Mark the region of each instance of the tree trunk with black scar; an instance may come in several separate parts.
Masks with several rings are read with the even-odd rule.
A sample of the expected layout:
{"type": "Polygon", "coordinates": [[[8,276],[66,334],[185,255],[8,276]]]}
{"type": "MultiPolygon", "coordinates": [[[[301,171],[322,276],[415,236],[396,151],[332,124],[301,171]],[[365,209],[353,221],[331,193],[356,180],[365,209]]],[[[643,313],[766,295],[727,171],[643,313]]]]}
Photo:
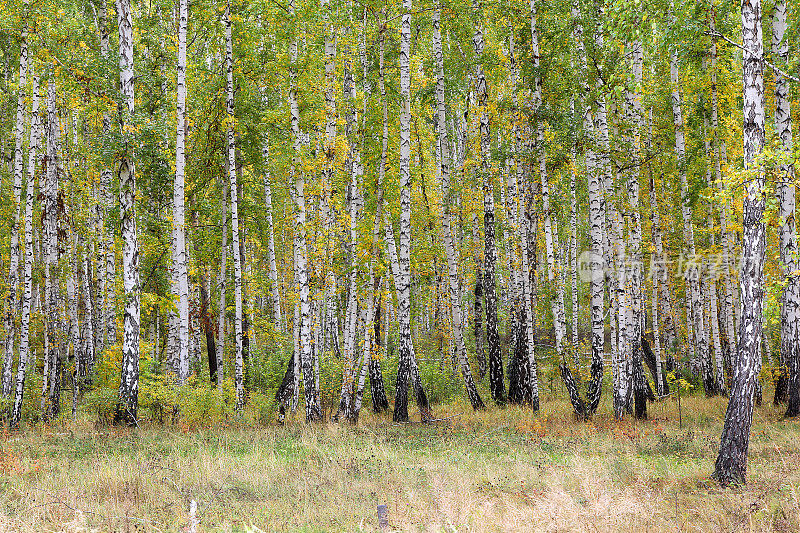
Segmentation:
{"type": "MultiPolygon", "coordinates": [[[[370,358],[369,367],[370,390],[372,399],[373,411],[377,413],[383,412],[389,408],[389,403],[386,396],[380,362],[379,358],[374,356],[370,358]]],[[[375,350],[375,354],[379,354],[381,345],[381,310],[382,300],[381,293],[378,291],[374,320],[375,350]]],[[[380,286],[380,278],[375,282],[380,286]]]]}
{"type": "MultiPolygon", "coordinates": [[[[384,182],[388,147],[388,110],[384,74],[384,59],[385,33],[381,32],[379,38],[379,88],[381,96],[382,118],[382,133],[381,152],[378,170],[378,187],[375,219],[373,225],[373,240],[376,247],[380,236],[380,226],[382,218],[383,196],[383,190],[382,186],[384,182]]],[[[387,398],[379,359],[373,355],[369,362],[369,374],[373,411],[377,413],[389,409],[389,403],[387,398]]],[[[380,276],[376,280],[377,287],[375,298],[377,298],[374,321],[375,339],[375,354],[380,354],[381,336],[381,331],[380,327],[382,306],[382,294],[379,290],[380,284],[380,276]]]]}
{"type": "MultiPolygon", "coordinates": [[[[481,21],[475,29],[473,37],[473,44],[478,61],[476,73],[476,89],[478,101],[480,124],[480,147],[481,153],[480,174],[482,183],[484,212],[483,220],[484,230],[484,247],[483,286],[486,308],[486,342],[491,394],[494,401],[499,405],[505,404],[506,398],[498,324],[496,282],[495,268],[497,257],[495,238],[494,181],[491,174],[490,153],[491,144],[488,108],[488,88],[483,66],[484,41],[481,12],[481,21]]],[[[477,8],[482,11],[482,6],[478,4],[477,8]]]]}

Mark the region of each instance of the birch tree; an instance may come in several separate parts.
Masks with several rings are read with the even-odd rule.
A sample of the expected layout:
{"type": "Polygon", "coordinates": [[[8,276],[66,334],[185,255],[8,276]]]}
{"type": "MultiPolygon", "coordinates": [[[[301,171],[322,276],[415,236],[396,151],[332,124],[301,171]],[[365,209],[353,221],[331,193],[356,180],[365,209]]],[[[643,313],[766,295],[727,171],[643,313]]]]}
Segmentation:
{"type": "Polygon", "coordinates": [[[765,200],[762,191],[764,184],[764,172],[757,159],[764,146],[765,113],[764,108],[763,47],[761,21],[761,0],[742,0],[741,8],[743,53],[742,58],[743,86],[743,150],[745,169],[748,173],[743,208],[743,228],[742,257],[740,274],[741,318],[738,334],[738,354],[734,360],[732,385],[713,477],[723,486],[745,482],[750,431],[753,415],[753,402],[760,365],[759,345],[762,331],[763,270],[765,248],[765,231],[763,219],[765,200]]]}
{"type": "Polygon", "coordinates": [[[175,236],[174,263],[174,272],[177,291],[178,323],[176,345],[178,368],[178,383],[182,385],[189,375],[189,295],[185,224],[185,139],[187,127],[186,122],[186,38],[188,19],[188,0],[179,0],[178,9],[177,93],[176,159],[173,199],[173,231],[175,236]]]}
{"type": "Polygon", "coordinates": [[[32,105],[30,119],[30,133],[28,167],[24,223],[25,223],[24,237],[25,241],[24,256],[23,284],[20,333],[19,356],[15,388],[15,396],[10,419],[10,426],[13,430],[19,426],[21,416],[27,367],[31,355],[30,342],[30,330],[32,299],[32,273],[34,256],[33,243],[33,209],[35,198],[36,164],[40,141],[39,94],[38,77],[31,68],[31,85],[32,105]]]}
{"type": "MultiPolygon", "coordinates": [[[[305,398],[306,420],[310,422],[321,419],[318,400],[318,392],[315,386],[313,368],[313,355],[311,341],[311,314],[310,291],[308,276],[306,225],[306,205],[304,172],[301,159],[301,143],[299,123],[300,119],[296,85],[298,53],[298,45],[295,34],[290,45],[290,85],[288,94],[291,117],[291,132],[293,143],[291,173],[293,180],[293,194],[295,205],[294,213],[295,231],[294,243],[295,255],[295,272],[299,293],[299,362],[302,373],[305,398]]],[[[289,1],[289,15],[295,32],[297,30],[294,0],[289,1]]],[[[234,247],[238,237],[234,236],[234,247]]]]}
{"type": "MultiPolygon", "coordinates": [[[[21,194],[24,168],[23,149],[25,126],[27,73],[28,67],[27,20],[23,22],[23,27],[20,37],[20,54],[17,107],[16,111],[13,180],[13,219],[11,231],[8,285],[8,291],[5,303],[4,326],[6,333],[2,373],[2,397],[9,397],[12,389],[14,343],[16,330],[15,315],[17,296],[19,261],[20,256],[19,237],[19,226],[21,202],[21,194]]],[[[27,0],[23,9],[27,10],[27,0]]]]}
{"type": "Polygon", "coordinates": [[[120,189],[121,232],[123,244],[122,253],[122,264],[124,307],[121,381],[119,388],[119,397],[114,416],[115,423],[133,426],[138,424],[137,417],[139,382],[139,344],[140,310],[139,259],[135,205],[136,188],[133,140],[134,96],[133,21],[130,0],[117,0],[117,12],[120,46],[119,61],[122,102],[120,109],[120,127],[123,137],[117,169],[120,189]]]}
{"type": "Polygon", "coordinates": [[[506,399],[497,315],[497,303],[495,267],[497,256],[495,238],[494,181],[491,172],[490,154],[491,144],[488,103],[488,87],[483,65],[484,42],[483,31],[483,4],[478,1],[472,5],[478,19],[474,30],[473,44],[477,62],[475,78],[479,118],[480,154],[479,174],[483,188],[484,253],[483,276],[483,291],[485,299],[486,325],[486,341],[492,398],[499,405],[505,404],[506,399]]]}
{"type": "Polygon", "coordinates": [[[243,329],[242,321],[243,315],[242,284],[242,265],[239,217],[239,209],[236,158],[233,70],[232,41],[232,29],[230,7],[230,1],[227,1],[223,15],[223,20],[225,31],[225,66],[227,82],[226,86],[227,138],[227,164],[230,192],[230,209],[232,242],[234,269],[234,290],[235,312],[234,326],[235,336],[235,364],[234,373],[237,410],[241,410],[245,401],[244,376],[243,329]]]}
{"type": "MultiPolygon", "coordinates": [[[[399,241],[397,248],[396,260],[392,259],[398,302],[397,312],[399,327],[399,357],[393,418],[395,422],[408,421],[408,394],[409,382],[413,387],[423,419],[429,417],[429,407],[427,397],[419,379],[411,334],[411,297],[410,293],[411,271],[411,192],[412,183],[410,168],[410,138],[411,106],[410,87],[411,83],[410,66],[411,22],[412,0],[403,0],[400,41],[400,87],[401,97],[399,166],[400,182],[400,210],[399,241]]],[[[387,233],[392,232],[387,222],[387,233]]]]}
{"type": "MultiPolygon", "coordinates": [[[[800,345],[797,340],[800,333],[800,278],[798,274],[797,241],[795,215],[795,200],[794,167],[791,162],[791,154],[793,146],[790,83],[784,76],[775,72],[775,129],[780,139],[782,152],[788,161],[781,163],[778,184],[780,231],[780,259],[785,268],[786,284],[783,295],[781,314],[781,345],[780,356],[785,367],[782,372],[788,370],[788,378],[786,382],[788,404],[786,415],[792,417],[800,415],[800,345]]],[[[786,37],[788,7],[784,0],[775,3],[772,25],[772,54],[783,66],[788,63],[789,47],[786,37]]]]}
{"type": "MultiPolygon", "coordinates": [[[[694,236],[693,216],[688,184],[686,165],[686,144],[685,139],[677,52],[673,50],[671,54],[670,65],[670,76],[672,91],[671,97],[675,138],[675,148],[676,158],[681,187],[681,212],[685,243],[685,250],[688,257],[694,259],[697,255],[694,236]]],[[[716,394],[716,386],[710,371],[708,341],[702,307],[700,287],[700,273],[696,261],[692,261],[685,275],[688,288],[689,305],[688,312],[691,318],[694,341],[692,345],[694,355],[701,369],[704,386],[708,395],[716,394]]]]}

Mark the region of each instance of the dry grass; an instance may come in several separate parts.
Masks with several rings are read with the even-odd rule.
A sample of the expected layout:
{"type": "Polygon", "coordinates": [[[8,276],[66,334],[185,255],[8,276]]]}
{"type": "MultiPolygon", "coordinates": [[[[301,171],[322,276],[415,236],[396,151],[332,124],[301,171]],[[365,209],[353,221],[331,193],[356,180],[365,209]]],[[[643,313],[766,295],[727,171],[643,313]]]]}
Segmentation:
{"type": "Polygon", "coordinates": [[[435,416],[452,418],[434,425],[393,425],[384,418],[365,413],[357,428],[329,424],[311,427],[292,420],[284,427],[234,428],[184,433],[177,429],[94,430],[89,422],[70,422],[4,437],[0,449],[0,531],[178,531],[186,526],[190,499],[198,500],[202,531],[375,531],[377,502],[388,504],[391,528],[405,531],[800,531],[800,428],[797,422],[781,420],[779,411],[768,406],[758,409],[754,423],[747,486],[723,490],[710,481],[726,400],[690,398],[683,401],[683,428],[678,427],[676,404],[671,399],[651,407],[651,421],[615,423],[605,410],[587,425],[573,421],[566,403],[548,400],[538,416],[518,408],[492,409],[476,414],[460,405],[438,407],[435,416]]]}

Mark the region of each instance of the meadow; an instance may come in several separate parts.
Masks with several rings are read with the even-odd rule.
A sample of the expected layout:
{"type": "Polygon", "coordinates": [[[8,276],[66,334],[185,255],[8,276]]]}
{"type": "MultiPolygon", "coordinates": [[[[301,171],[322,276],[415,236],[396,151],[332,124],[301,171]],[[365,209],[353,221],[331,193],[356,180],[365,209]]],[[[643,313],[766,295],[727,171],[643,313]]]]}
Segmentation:
{"type": "Polygon", "coordinates": [[[747,486],[722,489],[710,479],[726,403],[724,398],[683,397],[680,421],[674,397],[651,405],[650,420],[615,422],[607,404],[590,423],[575,422],[565,401],[546,399],[539,414],[515,407],[474,412],[467,406],[455,404],[434,407],[435,424],[394,424],[365,410],[357,427],[328,423],[312,425],[290,418],[284,426],[248,427],[235,425],[194,430],[178,426],[154,426],[131,430],[97,426],[86,418],[36,426],[22,433],[2,435],[0,459],[0,531],[40,532],[139,531],[190,531],[190,501],[196,500],[197,531],[378,531],[376,505],[387,504],[390,531],[726,531],[790,532],[800,530],[800,428],[796,421],[782,420],[780,411],[767,404],[757,408],[753,426],[747,486]]]}

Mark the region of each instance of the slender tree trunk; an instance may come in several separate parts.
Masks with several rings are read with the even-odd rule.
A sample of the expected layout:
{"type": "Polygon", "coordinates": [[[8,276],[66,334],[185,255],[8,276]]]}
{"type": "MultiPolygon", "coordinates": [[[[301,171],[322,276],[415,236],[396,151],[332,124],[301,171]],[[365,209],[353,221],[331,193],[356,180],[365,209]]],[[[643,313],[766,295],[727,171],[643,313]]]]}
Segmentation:
{"type": "Polygon", "coordinates": [[[217,284],[219,291],[218,316],[216,348],[217,387],[221,390],[224,378],[224,368],[223,364],[224,356],[226,312],[226,295],[227,279],[226,275],[227,259],[228,216],[227,211],[227,188],[223,186],[222,204],[221,208],[222,214],[222,233],[220,267],[219,275],[217,284]]]}
{"type": "MultiPolygon", "coordinates": [[[[631,266],[628,284],[630,306],[628,319],[629,343],[634,379],[632,384],[635,404],[634,412],[637,419],[647,419],[647,388],[642,361],[641,344],[642,333],[641,329],[643,313],[642,291],[641,244],[642,239],[641,216],[639,209],[639,197],[640,191],[639,178],[641,166],[642,136],[644,129],[644,119],[640,93],[638,89],[626,94],[626,105],[634,130],[633,148],[634,152],[632,167],[628,172],[627,184],[630,215],[628,261],[631,266]]],[[[633,57],[633,77],[636,87],[642,87],[643,69],[643,48],[640,41],[634,41],[631,46],[633,57]]]]}
{"type": "MultiPolygon", "coordinates": [[[[559,360],[564,361],[564,350],[565,324],[560,318],[559,295],[563,289],[560,285],[554,248],[554,225],[551,207],[549,177],[547,173],[543,118],[539,117],[536,121],[536,158],[538,163],[543,207],[548,284],[550,293],[550,304],[553,320],[556,353],[559,360]]],[[[534,112],[541,115],[542,97],[542,81],[539,73],[540,65],[540,58],[536,20],[535,1],[531,1],[531,50],[534,73],[533,94],[534,112]]]]}
{"type": "MultiPolygon", "coordinates": [[[[569,248],[572,318],[572,338],[573,364],[576,372],[580,372],[578,320],[579,314],[578,291],[578,228],[577,190],[578,168],[578,149],[581,133],[578,128],[582,120],[577,111],[582,108],[583,102],[579,91],[574,90],[570,100],[570,112],[576,131],[573,135],[571,147],[570,198],[570,233],[569,248]]],[[[580,16],[578,6],[574,3],[571,8],[571,14],[576,23],[573,32],[573,42],[578,35],[582,35],[582,26],[578,20],[580,16]]],[[[570,64],[574,67],[575,61],[571,57],[570,64]]]]}
{"type": "Polygon", "coordinates": [[[39,96],[38,78],[31,69],[31,79],[32,109],[30,123],[30,136],[25,211],[25,236],[23,285],[20,336],[19,359],[16,378],[15,397],[10,419],[10,427],[14,429],[19,427],[24,393],[24,386],[29,359],[31,354],[29,340],[31,313],[33,250],[33,206],[35,198],[35,188],[37,153],[40,143],[39,96]]]}
{"type": "MultiPolygon", "coordinates": [[[[98,303],[97,307],[100,329],[97,333],[100,341],[98,345],[100,354],[108,346],[116,343],[116,322],[114,298],[114,290],[115,256],[113,235],[106,227],[106,219],[113,204],[111,188],[112,183],[112,171],[108,166],[104,166],[101,171],[98,193],[98,207],[97,212],[99,236],[98,264],[97,275],[99,284],[98,291],[98,303]]],[[[99,2],[98,15],[98,28],[101,56],[107,60],[109,50],[108,14],[106,2],[99,2]]],[[[102,119],[102,128],[104,137],[110,135],[111,127],[111,120],[109,114],[105,112],[102,119]]]]}
{"type": "Polygon", "coordinates": [[[355,86],[349,60],[345,60],[344,85],[344,97],[349,108],[346,112],[347,117],[346,132],[351,149],[349,155],[350,177],[348,203],[350,264],[348,274],[348,287],[344,329],[343,376],[339,406],[333,420],[337,420],[341,417],[352,421],[354,414],[353,410],[356,379],[360,367],[356,351],[356,344],[358,313],[358,259],[357,255],[358,237],[358,224],[363,208],[363,201],[359,185],[360,163],[358,150],[353,129],[358,120],[357,113],[354,108],[355,86]]]}
{"type": "Polygon", "coordinates": [[[60,130],[55,103],[56,95],[54,82],[51,77],[48,88],[47,101],[47,158],[46,183],[43,195],[43,229],[45,248],[46,333],[47,343],[45,354],[46,362],[44,370],[42,418],[46,420],[57,417],[60,406],[60,387],[59,374],[61,358],[61,345],[59,341],[60,321],[60,294],[58,264],[59,259],[58,238],[58,195],[60,167],[59,146],[60,130]]]}
{"type": "MultiPolygon", "coordinates": [[[[605,200],[603,196],[603,181],[601,161],[592,143],[588,143],[585,153],[585,160],[588,182],[590,238],[592,250],[575,258],[576,262],[575,268],[588,269],[588,279],[590,283],[591,355],[591,377],[584,401],[570,369],[566,364],[560,364],[560,371],[569,395],[574,412],[578,419],[587,419],[593,415],[598,406],[602,390],[604,338],[604,295],[603,290],[604,274],[603,270],[604,254],[605,200]]],[[[573,33],[580,73],[581,87],[575,98],[576,108],[580,110],[581,115],[583,135],[593,137],[593,141],[597,142],[597,133],[594,129],[594,122],[590,106],[580,98],[580,94],[589,94],[589,87],[587,79],[587,63],[583,37],[582,15],[579,4],[575,2],[572,7],[572,15],[576,22],[573,33]]],[[[598,27],[595,40],[602,44],[602,36],[598,27]]],[[[598,108],[605,105],[600,101],[598,108]]]]}
{"type": "MultiPolygon", "coordinates": [[[[400,159],[399,163],[400,185],[400,213],[399,244],[397,248],[397,269],[395,280],[398,297],[399,349],[399,359],[393,420],[399,422],[408,420],[408,389],[410,380],[417,396],[417,401],[425,419],[429,408],[427,398],[422,387],[415,384],[416,363],[414,356],[411,326],[411,313],[410,288],[411,278],[410,263],[411,241],[411,184],[410,161],[410,123],[411,119],[410,96],[410,53],[412,0],[403,0],[400,43],[400,88],[401,92],[400,137],[400,159]]],[[[391,230],[387,223],[387,231],[391,230]]]]}
{"type": "MultiPolygon", "coordinates": [[[[410,310],[410,290],[407,283],[405,291],[401,294],[401,286],[399,280],[403,279],[403,275],[397,247],[395,243],[394,232],[388,215],[384,214],[384,220],[387,249],[389,253],[391,268],[398,300],[397,316],[398,326],[398,358],[403,350],[402,315],[401,307],[407,306],[410,310]],[[406,303],[401,304],[401,299],[405,299],[406,303]]],[[[410,381],[416,397],[422,420],[425,421],[430,420],[431,416],[429,404],[421,383],[417,367],[412,342],[409,349],[409,366],[406,372],[405,411],[407,417],[407,397],[408,381],[410,381]]],[[[398,410],[397,390],[396,393],[394,415],[398,410]]],[[[408,329],[410,339],[410,323],[408,329]]]]}
{"type": "MultiPolygon", "coordinates": [[[[592,416],[599,404],[602,389],[601,385],[604,361],[603,357],[604,347],[604,276],[603,269],[605,221],[604,173],[606,172],[603,157],[590,147],[586,155],[588,182],[590,240],[593,245],[589,260],[590,290],[590,312],[592,329],[591,346],[591,380],[587,393],[586,409],[585,416],[592,416]]],[[[584,131],[591,131],[595,139],[600,139],[601,149],[608,145],[602,142],[603,133],[601,130],[604,124],[606,129],[605,137],[607,140],[607,127],[604,102],[601,97],[596,103],[597,108],[596,117],[592,117],[591,108],[584,103],[584,131]],[[598,127],[593,126],[596,119],[598,127]]],[[[578,37],[581,72],[587,72],[585,54],[581,37],[578,37]]],[[[602,49],[602,35],[601,28],[596,28],[595,39],[597,46],[602,49]]],[[[588,83],[584,83],[584,92],[588,95],[588,83]]]]}
{"type": "MultiPolygon", "coordinates": [[[[13,219],[10,240],[8,289],[5,304],[4,327],[6,331],[5,346],[2,373],[2,396],[7,397],[11,396],[13,372],[12,368],[16,327],[15,320],[17,300],[18,273],[20,260],[19,233],[19,223],[21,211],[21,195],[24,169],[23,158],[25,124],[27,77],[28,64],[27,21],[24,20],[20,40],[20,55],[17,108],[16,112],[13,180],[13,219]]],[[[23,9],[27,10],[27,0],[23,9]]]]}
{"type": "Polygon", "coordinates": [[[96,355],[94,349],[94,311],[91,293],[91,277],[90,261],[88,247],[88,243],[83,242],[83,255],[81,260],[82,292],[84,308],[85,337],[86,341],[84,345],[84,364],[82,368],[81,385],[84,389],[87,384],[89,377],[93,373],[96,355]]]}
{"type": "MultiPolygon", "coordinates": [[[[800,345],[797,340],[800,333],[800,278],[797,274],[798,267],[795,213],[795,200],[794,167],[790,162],[782,165],[778,182],[780,229],[780,254],[781,262],[784,266],[787,283],[784,290],[781,314],[781,344],[780,357],[782,365],[780,379],[785,381],[784,388],[788,402],[786,416],[793,417],[800,415],[800,345]]],[[[775,77],[775,129],[781,141],[781,149],[787,154],[791,154],[793,147],[791,109],[791,97],[789,81],[776,72],[775,77]]],[[[776,3],[772,26],[772,55],[783,65],[787,64],[789,51],[788,42],[784,39],[787,28],[787,2],[780,0],[776,3]]],[[[776,403],[778,397],[776,384],[776,403]]]]}
{"type": "Polygon", "coordinates": [[[322,179],[323,194],[321,200],[321,212],[324,233],[326,265],[323,268],[325,272],[324,303],[325,322],[322,333],[325,339],[324,350],[331,346],[338,355],[339,351],[338,330],[336,326],[336,280],[334,270],[327,265],[332,259],[335,230],[334,225],[335,212],[332,203],[332,190],[337,180],[336,156],[337,152],[337,117],[336,84],[336,68],[338,25],[330,19],[336,12],[337,8],[331,5],[329,0],[322,0],[325,20],[324,52],[325,56],[325,138],[324,142],[325,162],[322,179]]]}
{"type": "MultiPolygon", "coordinates": [[[[532,398],[531,379],[531,363],[534,346],[532,333],[533,324],[530,318],[530,272],[527,254],[528,231],[530,221],[528,215],[527,202],[531,193],[527,172],[529,168],[526,151],[530,143],[525,140],[530,138],[527,125],[523,121],[521,98],[517,96],[514,100],[512,131],[515,156],[508,160],[508,189],[506,201],[509,221],[508,253],[513,305],[510,315],[511,320],[509,346],[510,351],[508,371],[509,377],[508,402],[522,404],[532,398]]],[[[515,45],[515,31],[510,31],[509,39],[510,82],[515,91],[518,83],[518,74],[515,45]]]]}
{"type": "MultiPolygon", "coordinates": [[[[718,117],[717,64],[717,52],[716,37],[712,40],[711,55],[711,121],[716,180],[717,186],[722,198],[720,209],[720,215],[724,273],[723,277],[724,289],[724,314],[725,332],[729,347],[728,351],[732,353],[736,350],[736,336],[734,323],[736,304],[734,300],[734,284],[731,265],[734,245],[732,233],[730,229],[730,201],[727,196],[726,186],[722,174],[722,164],[725,152],[725,143],[721,140],[718,117]]],[[[712,4],[710,15],[710,28],[712,32],[716,31],[716,17],[715,10],[712,4]]]]}
{"type": "MultiPolygon", "coordinates": [[[[376,194],[376,212],[373,227],[373,257],[377,258],[378,252],[377,247],[380,240],[380,228],[383,215],[383,186],[385,175],[388,146],[388,107],[384,76],[384,58],[385,32],[381,31],[379,35],[379,87],[381,95],[382,119],[382,131],[381,152],[378,170],[378,184],[376,194]]],[[[381,314],[381,291],[373,296],[378,299],[378,304],[375,309],[374,323],[375,335],[375,349],[369,363],[369,372],[373,411],[377,413],[389,409],[389,404],[385,391],[380,361],[376,356],[380,350],[381,340],[380,330],[381,314]]],[[[380,279],[373,281],[376,291],[380,291],[380,279]]],[[[388,335],[388,321],[386,329],[388,335]]]]}
{"type": "Polygon", "coordinates": [[[137,419],[139,380],[139,337],[140,315],[139,256],[135,209],[135,197],[136,191],[133,140],[127,130],[134,113],[133,44],[133,21],[130,0],[117,0],[117,8],[120,43],[120,84],[123,98],[120,110],[120,129],[123,134],[123,144],[118,165],[118,173],[120,192],[121,228],[123,247],[122,257],[124,296],[124,333],[122,349],[122,368],[118,402],[115,414],[115,422],[119,424],[138,425],[137,419]]]}
{"type": "Polygon", "coordinates": [[[487,369],[487,364],[485,350],[485,342],[483,324],[483,261],[481,253],[481,244],[479,224],[477,214],[475,214],[473,220],[472,238],[474,245],[475,281],[473,292],[474,296],[473,313],[473,331],[475,342],[476,354],[476,358],[479,368],[479,380],[482,380],[486,373],[487,369]]]}
{"type": "Polygon", "coordinates": [[[267,251],[269,267],[269,275],[273,312],[273,317],[275,328],[279,331],[284,331],[283,319],[281,310],[280,293],[278,278],[277,262],[275,248],[273,215],[272,194],[271,175],[270,168],[271,160],[270,156],[269,137],[265,135],[262,152],[263,157],[264,171],[265,214],[267,225],[267,251]]]}
{"type": "Polygon", "coordinates": [[[185,171],[186,101],[186,38],[188,19],[188,0],[178,0],[178,41],[177,64],[177,110],[176,147],[176,166],[174,182],[173,201],[174,262],[175,287],[177,291],[178,304],[176,345],[178,383],[183,384],[189,375],[189,300],[188,261],[186,248],[184,175],[185,171]]]}
{"type": "Polygon", "coordinates": [[[225,60],[227,83],[226,109],[229,122],[227,129],[227,160],[230,191],[232,242],[234,265],[235,332],[235,375],[236,409],[241,410],[245,403],[243,329],[242,262],[240,242],[240,229],[238,211],[238,190],[236,166],[236,156],[234,122],[234,97],[233,74],[232,41],[232,27],[230,13],[230,2],[227,1],[223,18],[225,26],[226,52],[225,60]]]}
{"type": "Polygon", "coordinates": [[[762,192],[764,185],[764,173],[755,160],[764,147],[764,113],[763,49],[760,0],[742,0],[743,81],[743,151],[745,167],[752,175],[746,185],[743,209],[743,239],[740,278],[741,304],[741,320],[738,337],[738,354],[734,361],[732,386],[713,477],[722,485],[745,482],[750,429],[752,423],[754,395],[760,366],[759,345],[762,331],[763,269],[765,249],[765,231],[763,219],[765,200],[762,192]]]}
{"type": "MultiPolygon", "coordinates": [[[[295,266],[299,293],[300,319],[299,341],[300,349],[299,359],[303,377],[306,408],[306,421],[320,420],[322,416],[319,409],[318,392],[315,385],[313,367],[313,351],[311,335],[311,316],[310,293],[308,274],[305,183],[300,153],[301,145],[296,80],[296,65],[298,58],[298,45],[295,37],[290,46],[292,66],[290,72],[289,104],[291,115],[291,125],[293,144],[292,168],[295,208],[295,236],[296,262],[295,266]]],[[[290,0],[289,9],[292,25],[296,24],[294,0],[290,0]]]]}
{"type": "Polygon", "coordinates": [[[486,305],[486,333],[491,392],[493,400],[499,405],[505,404],[506,399],[502,359],[498,327],[496,282],[495,268],[497,257],[495,238],[494,188],[490,157],[491,141],[489,119],[487,82],[483,66],[483,57],[484,49],[482,5],[478,4],[473,7],[478,10],[479,21],[473,35],[473,43],[477,59],[476,76],[476,89],[478,102],[481,160],[479,174],[482,180],[484,211],[484,246],[483,289],[486,305]]]}

